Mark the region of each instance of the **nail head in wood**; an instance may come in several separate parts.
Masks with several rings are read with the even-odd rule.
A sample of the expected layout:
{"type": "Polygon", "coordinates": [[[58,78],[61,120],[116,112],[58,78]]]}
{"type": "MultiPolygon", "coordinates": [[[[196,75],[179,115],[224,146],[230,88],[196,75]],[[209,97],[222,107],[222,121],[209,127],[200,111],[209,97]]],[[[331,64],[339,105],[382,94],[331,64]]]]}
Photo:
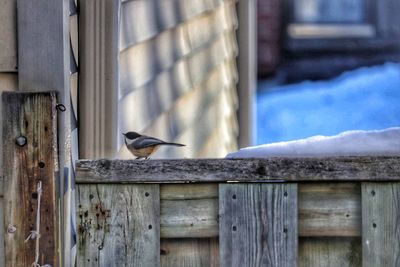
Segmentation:
{"type": "Polygon", "coordinates": [[[15,141],[18,146],[22,147],[26,145],[27,143],[27,139],[26,137],[21,135],[22,136],[18,136],[15,141]]]}

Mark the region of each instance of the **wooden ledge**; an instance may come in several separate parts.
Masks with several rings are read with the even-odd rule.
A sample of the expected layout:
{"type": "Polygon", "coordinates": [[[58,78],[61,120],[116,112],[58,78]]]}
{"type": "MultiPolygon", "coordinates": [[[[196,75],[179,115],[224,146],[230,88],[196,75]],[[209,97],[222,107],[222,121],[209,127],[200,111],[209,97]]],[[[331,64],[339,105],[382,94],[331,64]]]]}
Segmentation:
{"type": "Polygon", "coordinates": [[[163,183],[218,182],[291,182],[358,181],[400,181],[400,156],[354,156],[352,157],[297,158],[241,159],[185,159],[163,160],[79,160],[76,165],[76,183],[163,183]]]}

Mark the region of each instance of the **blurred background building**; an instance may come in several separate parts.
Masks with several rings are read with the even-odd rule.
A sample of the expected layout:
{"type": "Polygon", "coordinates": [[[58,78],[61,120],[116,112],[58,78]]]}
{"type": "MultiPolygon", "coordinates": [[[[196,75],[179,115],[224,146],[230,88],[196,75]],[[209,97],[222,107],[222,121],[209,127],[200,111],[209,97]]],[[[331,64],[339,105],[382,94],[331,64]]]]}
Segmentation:
{"type": "MultiPolygon", "coordinates": [[[[239,124],[237,115],[239,104],[237,86],[238,78],[237,63],[238,47],[236,33],[239,23],[235,5],[242,5],[245,12],[250,8],[248,3],[237,4],[234,0],[204,0],[200,1],[174,0],[96,1],[80,1],[80,80],[79,100],[80,128],[79,137],[81,158],[113,157],[122,158],[133,158],[124,145],[122,132],[135,131],[173,142],[185,143],[186,147],[178,149],[172,147],[160,149],[154,157],[160,158],[205,157],[221,157],[238,148],[239,124]]],[[[248,109],[244,103],[240,110],[248,109]]],[[[247,14],[242,20],[250,19],[247,14]]],[[[245,44],[243,54],[248,49],[245,44]]]]}
{"type": "Polygon", "coordinates": [[[368,130],[400,125],[398,104],[400,100],[399,87],[400,66],[396,63],[400,62],[400,16],[400,2],[395,0],[339,0],[335,1],[325,0],[258,0],[258,62],[257,139],[256,143],[290,140],[318,134],[333,135],[345,130],[358,129],[368,130]]]}

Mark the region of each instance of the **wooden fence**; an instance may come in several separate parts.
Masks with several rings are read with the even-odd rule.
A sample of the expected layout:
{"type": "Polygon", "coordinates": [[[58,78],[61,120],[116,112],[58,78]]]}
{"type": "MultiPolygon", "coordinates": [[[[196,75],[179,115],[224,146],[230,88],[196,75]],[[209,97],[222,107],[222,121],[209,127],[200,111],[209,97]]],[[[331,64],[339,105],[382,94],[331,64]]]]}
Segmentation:
{"type": "Polygon", "coordinates": [[[192,160],[153,160],[143,161],[99,160],[95,161],[83,160],[77,163],[78,266],[396,266],[400,266],[400,183],[400,157],[339,157],[331,158],[214,159],[192,160]]]}

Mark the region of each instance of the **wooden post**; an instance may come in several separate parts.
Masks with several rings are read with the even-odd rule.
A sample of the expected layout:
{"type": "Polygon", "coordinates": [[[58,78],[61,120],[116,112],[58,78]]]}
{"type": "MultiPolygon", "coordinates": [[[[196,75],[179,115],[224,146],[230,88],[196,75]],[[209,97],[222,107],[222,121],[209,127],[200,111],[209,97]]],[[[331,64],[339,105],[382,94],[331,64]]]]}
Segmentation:
{"type": "Polygon", "coordinates": [[[2,94],[3,108],[3,127],[4,211],[5,258],[6,266],[30,266],[35,260],[36,239],[29,239],[25,242],[30,233],[35,230],[40,232],[39,247],[39,265],[48,264],[52,266],[59,266],[60,251],[58,237],[58,199],[56,193],[57,184],[56,180],[58,168],[57,155],[56,98],[55,93],[14,93],[8,92],[2,94]],[[36,193],[39,180],[42,184],[42,189],[40,211],[40,226],[38,230],[36,224],[39,195],[36,193]]]}
{"type": "Polygon", "coordinates": [[[81,185],[77,187],[77,198],[78,250],[77,266],[132,266],[155,267],[160,266],[160,208],[159,185],[99,185],[95,184],[89,185],[81,185]]]}
{"type": "Polygon", "coordinates": [[[363,267],[384,266],[400,266],[400,182],[392,182],[390,183],[362,183],[362,243],[363,267]]]}
{"type": "Polygon", "coordinates": [[[220,184],[220,260],[221,266],[261,266],[292,267],[297,266],[298,236],[297,223],[297,184],[220,184]]]}

